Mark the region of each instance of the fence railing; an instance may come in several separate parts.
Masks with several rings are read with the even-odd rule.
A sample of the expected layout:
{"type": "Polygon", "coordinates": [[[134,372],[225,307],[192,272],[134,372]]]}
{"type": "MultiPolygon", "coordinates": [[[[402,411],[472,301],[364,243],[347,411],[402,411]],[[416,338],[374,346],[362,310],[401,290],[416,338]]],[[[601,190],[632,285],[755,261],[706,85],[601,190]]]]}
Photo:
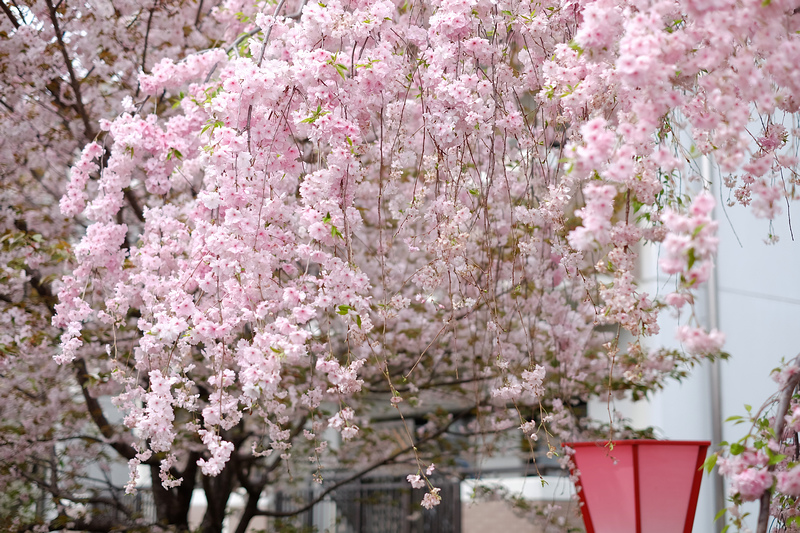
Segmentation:
{"type": "Polygon", "coordinates": [[[116,526],[133,525],[137,523],[153,524],[157,521],[156,509],[152,491],[148,490],[139,490],[133,495],[126,494],[123,489],[115,490],[106,489],[98,493],[99,496],[116,503],[95,503],[91,505],[92,522],[97,523],[109,523],[116,526]]]}
{"type": "MultiPolygon", "coordinates": [[[[429,510],[422,507],[421,502],[426,490],[412,488],[406,480],[395,478],[366,478],[343,486],[330,493],[326,498],[310,510],[291,518],[270,521],[267,530],[278,531],[333,533],[461,533],[461,516],[460,483],[456,481],[436,480],[435,485],[440,488],[441,504],[429,510]]],[[[271,506],[274,510],[284,512],[299,508],[315,497],[322,488],[313,487],[292,492],[282,491],[274,495],[271,506]]]]}

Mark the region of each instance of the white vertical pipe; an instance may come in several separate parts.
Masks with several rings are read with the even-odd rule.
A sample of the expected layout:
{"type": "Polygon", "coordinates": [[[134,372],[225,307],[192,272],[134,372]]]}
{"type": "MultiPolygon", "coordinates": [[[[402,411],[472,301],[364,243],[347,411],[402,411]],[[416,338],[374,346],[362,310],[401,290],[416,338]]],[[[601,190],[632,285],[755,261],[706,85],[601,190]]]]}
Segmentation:
{"type": "MultiPolygon", "coordinates": [[[[712,450],[716,448],[722,440],[721,378],[719,361],[711,363],[709,377],[709,391],[711,411],[712,445],[712,450]]],[[[715,266],[707,283],[707,324],[709,329],[719,329],[717,270],[715,266]]],[[[725,495],[723,479],[715,468],[712,474],[714,507],[715,514],[725,508],[725,495]]],[[[715,181],[712,176],[711,156],[704,156],[701,163],[701,174],[706,183],[713,189],[715,181]]],[[[725,523],[725,518],[723,517],[715,522],[715,533],[721,533],[725,523]]],[[[717,207],[711,215],[716,218],[717,207]]]]}

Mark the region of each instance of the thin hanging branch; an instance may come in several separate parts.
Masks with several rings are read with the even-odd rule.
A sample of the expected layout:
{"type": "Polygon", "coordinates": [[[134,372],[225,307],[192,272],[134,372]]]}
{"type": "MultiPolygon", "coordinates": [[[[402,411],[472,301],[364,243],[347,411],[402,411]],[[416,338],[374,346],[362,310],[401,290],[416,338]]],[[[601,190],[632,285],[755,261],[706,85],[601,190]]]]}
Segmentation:
{"type": "MultiPolygon", "coordinates": [[[[257,63],[257,66],[261,66],[267,45],[269,41],[270,36],[274,22],[267,30],[265,34],[264,40],[262,46],[257,63]]],[[[283,7],[285,0],[280,0],[273,14],[273,18],[277,17],[283,7]]]]}

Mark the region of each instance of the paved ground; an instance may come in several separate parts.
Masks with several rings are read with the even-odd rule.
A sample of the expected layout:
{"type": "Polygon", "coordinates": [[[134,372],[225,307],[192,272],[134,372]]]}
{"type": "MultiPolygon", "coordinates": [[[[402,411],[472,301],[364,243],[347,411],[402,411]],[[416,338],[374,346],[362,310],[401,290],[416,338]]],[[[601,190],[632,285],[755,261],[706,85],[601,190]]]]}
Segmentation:
{"type": "MultiPolygon", "coordinates": [[[[531,521],[516,514],[506,502],[498,501],[468,504],[464,503],[462,513],[462,533],[549,533],[553,531],[563,531],[563,529],[545,528],[541,525],[536,525],[531,521]]],[[[583,531],[581,519],[573,516],[571,509],[558,514],[565,520],[569,519],[569,526],[579,526],[583,531]]],[[[570,503],[562,502],[565,507],[570,503]]]]}

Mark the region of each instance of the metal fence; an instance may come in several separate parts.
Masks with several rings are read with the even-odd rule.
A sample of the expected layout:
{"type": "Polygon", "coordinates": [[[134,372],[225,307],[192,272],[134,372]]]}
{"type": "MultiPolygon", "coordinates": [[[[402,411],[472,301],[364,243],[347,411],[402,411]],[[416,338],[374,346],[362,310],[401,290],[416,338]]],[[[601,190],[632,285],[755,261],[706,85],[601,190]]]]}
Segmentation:
{"type": "MultiPolygon", "coordinates": [[[[440,487],[441,504],[429,510],[422,507],[421,502],[426,490],[413,488],[405,479],[394,477],[377,477],[358,480],[337,488],[309,510],[287,518],[273,519],[251,524],[251,530],[281,533],[461,533],[461,515],[460,482],[441,478],[432,480],[435,486],[440,487]]],[[[94,522],[111,524],[117,527],[132,526],[140,520],[145,523],[156,523],[156,514],[152,491],[140,489],[134,497],[118,491],[103,491],[102,496],[118,502],[118,505],[94,504],[91,510],[94,522]]],[[[269,509],[285,512],[301,508],[317,497],[325,487],[314,484],[303,489],[288,491],[276,491],[267,499],[269,509]]]]}
{"type": "MultiPolygon", "coordinates": [[[[420,503],[426,491],[422,489],[413,489],[406,480],[394,478],[367,478],[347,484],[330,493],[326,498],[310,510],[289,519],[273,520],[268,529],[278,531],[332,533],[461,533],[461,516],[460,483],[437,479],[435,485],[440,488],[441,504],[430,510],[423,508],[420,503]]],[[[273,501],[274,509],[278,511],[288,511],[299,508],[312,499],[319,489],[313,488],[292,493],[280,492],[276,494],[273,501]]]]}
{"type": "Polygon", "coordinates": [[[126,494],[123,489],[113,490],[106,489],[97,494],[102,497],[115,502],[115,504],[95,503],[91,505],[92,522],[99,524],[109,523],[115,526],[130,526],[138,522],[151,523],[156,523],[156,510],[152,491],[146,489],[137,491],[135,495],[126,494]]]}

